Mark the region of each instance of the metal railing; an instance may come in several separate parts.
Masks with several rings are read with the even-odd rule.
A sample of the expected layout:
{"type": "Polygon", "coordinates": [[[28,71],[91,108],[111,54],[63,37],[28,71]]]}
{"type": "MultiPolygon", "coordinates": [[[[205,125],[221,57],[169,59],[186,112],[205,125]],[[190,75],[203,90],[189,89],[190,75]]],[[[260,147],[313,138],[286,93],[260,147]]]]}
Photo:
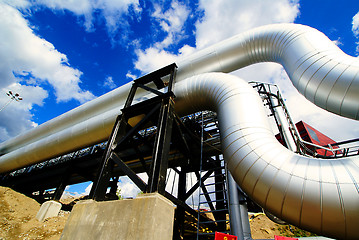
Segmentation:
{"type": "MultiPolygon", "coordinates": [[[[313,156],[319,158],[324,158],[328,159],[333,158],[339,158],[352,156],[359,155],[359,138],[334,143],[322,146],[311,142],[306,141],[301,137],[299,132],[290,116],[289,112],[282,97],[280,89],[277,85],[273,84],[264,83],[256,82],[249,82],[256,89],[268,108],[278,107],[282,108],[288,122],[292,137],[296,143],[297,147],[297,152],[302,155],[308,155],[313,156]],[[279,105],[277,106],[272,106],[269,102],[269,97],[273,97],[277,98],[279,105]],[[318,150],[322,150],[323,154],[318,153],[318,150]]],[[[275,119],[275,114],[272,114],[274,117],[275,119]]],[[[273,113],[272,109],[269,110],[273,113]]],[[[276,118],[275,120],[278,126],[276,118]]]]}

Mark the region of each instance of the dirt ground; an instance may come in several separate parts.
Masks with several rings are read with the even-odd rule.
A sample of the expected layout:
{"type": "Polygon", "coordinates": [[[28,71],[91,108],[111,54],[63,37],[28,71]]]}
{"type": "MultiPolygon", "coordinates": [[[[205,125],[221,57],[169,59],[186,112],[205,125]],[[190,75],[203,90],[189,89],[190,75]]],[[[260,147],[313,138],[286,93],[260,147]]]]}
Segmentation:
{"type": "Polygon", "coordinates": [[[254,214],[249,216],[251,229],[252,238],[255,239],[274,239],[274,235],[280,236],[291,237],[295,238],[298,237],[302,237],[317,236],[311,233],[290,225],[280,225],[270,220],[266,215],[262,213],[263,214],[254,214]]]}
{"type": "Polygon", "coordinates": [[[41,240],[46,239],[52,240],[59,239],[63,230],[66,221],[69,214],[69,212],[61,211],[58,217],[49,218],[40,223],[36,218],[36,215],[40,208],[40,204],[34,200],[14,191],[9,188],[3,187],[0,186],[0,240],[13,240],[22,239],[26,240],[35,239],[41,240]]]}
{"type": "MultiPolygon", "coordinates": [[[[60,239],[63,230],[69,214],[69,212],[61,211],[58,217],[49,218],[40,223],[36,218],[36,215],[40,208],[40,204],[34,200],[14,191],[9,188],[0,186],[0,240],[13,240],[17,239],[30,240],[34,239],[39,240],[45,239],[50,240],[60,239]]],[[[263,214],[250,215],[250,222],[252,233],[252,237],[255,239],[274,239],[274,235],[289,236],[293,236],[293,227],[285,226],[279,225],[271,221],[263,214]]]]}

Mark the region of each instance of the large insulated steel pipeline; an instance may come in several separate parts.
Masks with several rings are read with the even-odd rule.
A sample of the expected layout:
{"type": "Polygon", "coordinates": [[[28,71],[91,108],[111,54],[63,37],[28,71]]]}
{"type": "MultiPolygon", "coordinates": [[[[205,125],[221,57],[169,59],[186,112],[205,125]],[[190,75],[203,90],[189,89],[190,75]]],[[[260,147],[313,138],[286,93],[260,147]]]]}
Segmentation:
{"type": "MultiPolygon", "coordinates": [[[[176,80],[178,82],[188,77],[207,72],[230,72],[258,62],[276,62],[283,65],[295,87],[308,99],[317,105],[331,112],[353,119],[359,119],[359,63],[358,59],[345,54],[323,34],[315,29],[306,26],[294,24],[277,24],[260,27],[238,35],[184,58],[177,62],[178,70],[176,80]]],[[[88,142],[77,141],[74,147],[84,146],[105,140],[109,133],[115,118],[123,104],[132,84],[126,84],[96,99],[43,124],[26,133],[0,144],[0,154],[5,154],[63,130],[74,127],[74,131],[82,129],[92,132],[84,123],[92,118],[102,118],[94,120],[97,129],[95,138],[88,135],[88,142]]],[[[1,157],[0,160],[0,172],[4,172],[1,167],[1,157]]]]}
{"type": "MultiPolygon", "coordinates": [[[[238,97],[243,101],[230,105],[228,100],[216,107],[220,113],[222,144],[227,147],[223,149],[234,177],[244,190],[275,215],[305,228],[331,236],[354,238],[354,226],[359,220],[358,212],[352,209],[359,209],[358,161],[351,159],[328,161],[310,159],[296,155],[272,142],[273,138],[268,136],[266,123],[261,127],[256,125],[253,132],[258,131],[258,135],[252,134],[251,126],[252,116],[259,116],[262,111],[262,107],[245,108],[250,100],[238,97]],[[246,110],[239,115],[236,110],[242,107],[246,110]],[[234,131],[249,137],[237,137],[234,131]],[[236,127],[243,130],[233,131],[236,127]],[[259,142],[264,142],[261,148],[259,142]],[[264,195],[264,199],[257,196],[264,195]]],[[[306,26],[291,24],[279,24],[261,27],[241,34],[198,52],[177,62],[178,68],[174,93],[180,98],[180,87],[184,79],[206,72],[230,72],[258,62],[276,62],[282,65],[296,88],[308,99],[320,107],[339,115],[354,119],[359,119],[359,60],[345,54],[324,35],[316,30],[306,26]]],[[[130,88],[130,83],[45,123],[22,135],[0,144],[0,173],[7,172],[103,141],[109,136],[116,117],[119,113],[130,88]]],[[[188,107],[176,99],[179,111],[185,111],[188,107]]],[[[138,102],[146,98],[143,92],[137,95],[138,102]]],[[[191,83],[185,86],[204,85],[204,81],[191,83]]],[[[188,88],[183,94],[189,94],[192,89],[188,88]]],[[[218,76],[218,84],[225,84],[218,76]]],[[[232,83],[233,93],[237,91],[232,83]]],[[[212,99],[211,103],[216,104],[216,100],[212,99]]],[[[197,102],[202,98],[195,98],[197,102]]]]}
{"type": "MultiPolygon", "coordinates": [[[[310,100],[322,108],[342,116],[355,119],[359,119],[359,63],[358,59],[347,55],[331,42],[325,35],[314,29],[306,26],[293,24],[275,24],[261,27],[238,35],[184,58],[177,62],[178,69],[176,83],[188,77],[207,72],[230,72],[258,62],[277,62],[283,65],[295,87],[310,100]]],[[[6,155],[17,149],[28,152],[44,143],[44,138],[60,134],[64,137],[68,137],[58,148],[63,148],[62,152],[70,151],[106,140],[112,128],[115,116],[119,114],[131,86],[129,83],[41,125],[30,131],[0,144],[0,169],[0,173],[25,166],[54,156],[59,153],[40,152],[38,157],[30,157],[16,161],[17,153],[12,153],[11,157],[6,155]],[[6,167],[4,163],[11,161],[15,160],[12,167],[6,167]],[[43,138],[41,144],[35,143],[43,138]],[[81,138],[75,139],[79,133],[81,138]],[[67,145],[71,146],[68,150],[67,145]]],[[[47,141],[51,145],[55,141],[62,141],[56,137],[51,137],[47,141]]],[[[138,101],[145,93],[138,93],[138,101]]]]}
{"type": "Polygon", "coordinates": [[[206,109],[217,111],[224,158],[233,177],[239,186],[254,200],[260,205],[276,216],[292,224],[315,233],[338,239],[358,239],[359,207],[359,158],[355,157],[332,160],[311,158],[296,154],[282,146],[275,138],[270,126],[260,98],[255,90],[246,82],[233,76],[222,73],[205,73],[188,79],[178,84],[175,92],[177,96],[176,101],[182,107],[186,106],[186,110],[196,111],[206,109]]]}

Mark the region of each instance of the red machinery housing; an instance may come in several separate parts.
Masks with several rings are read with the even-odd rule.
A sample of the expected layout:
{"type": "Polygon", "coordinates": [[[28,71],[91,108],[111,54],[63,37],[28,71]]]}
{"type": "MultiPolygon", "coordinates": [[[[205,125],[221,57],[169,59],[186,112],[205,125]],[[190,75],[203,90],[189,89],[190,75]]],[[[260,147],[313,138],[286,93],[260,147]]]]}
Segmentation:
{"type": "MultiPolygon", "coordinates": [[[[302,121],[300,121],[295,124],[300,135],[303,140],[320,146],[323,146],[327,148],[337,149],[338,147],[335,141],[327,136],[308,124],[302,121]]],[[[307,144],[306,143],[306,147],[312,151],[315,152],[320,155],[325,156],[331,156],[335,155],[331,151],[327,151],[324,149],[319,149],[311,145],[307,144]]],[[[280,134],[277,134],[276,137],[283,145],[285,145],[282,139],[280,134]]]]}

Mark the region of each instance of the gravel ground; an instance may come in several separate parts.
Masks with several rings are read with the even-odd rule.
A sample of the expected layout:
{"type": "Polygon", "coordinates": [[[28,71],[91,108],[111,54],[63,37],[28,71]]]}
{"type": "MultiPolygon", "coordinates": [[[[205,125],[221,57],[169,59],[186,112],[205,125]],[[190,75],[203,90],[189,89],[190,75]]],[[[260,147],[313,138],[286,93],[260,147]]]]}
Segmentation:
{"type": "MultiPolygon", "coordinates": [[[[0,186],[0,240],[16,240],[20,239],[27,240],[33,239],[40,240],[44,239],[51,240],[60,239],[63,230],[67,219],[70,212],[65,211],[61,211],[58,217],[49,218],[41,222],[36,219],[36,215],[40,208],[40,204],[34,200],[9,188],[0,186]]],[[[291,226],[278,225],[270,220],[263,214],[249,215],[252,234],[253,239],[274,239],[274,235],[289,236],[294,236],[293,230],[298,230],[291,226]]],[[[68,204],[69,199],[65,199],[64,203],[68,204]]],[[[75,199],[70,199],[72,201],[78,201],[75,199]]]]}

